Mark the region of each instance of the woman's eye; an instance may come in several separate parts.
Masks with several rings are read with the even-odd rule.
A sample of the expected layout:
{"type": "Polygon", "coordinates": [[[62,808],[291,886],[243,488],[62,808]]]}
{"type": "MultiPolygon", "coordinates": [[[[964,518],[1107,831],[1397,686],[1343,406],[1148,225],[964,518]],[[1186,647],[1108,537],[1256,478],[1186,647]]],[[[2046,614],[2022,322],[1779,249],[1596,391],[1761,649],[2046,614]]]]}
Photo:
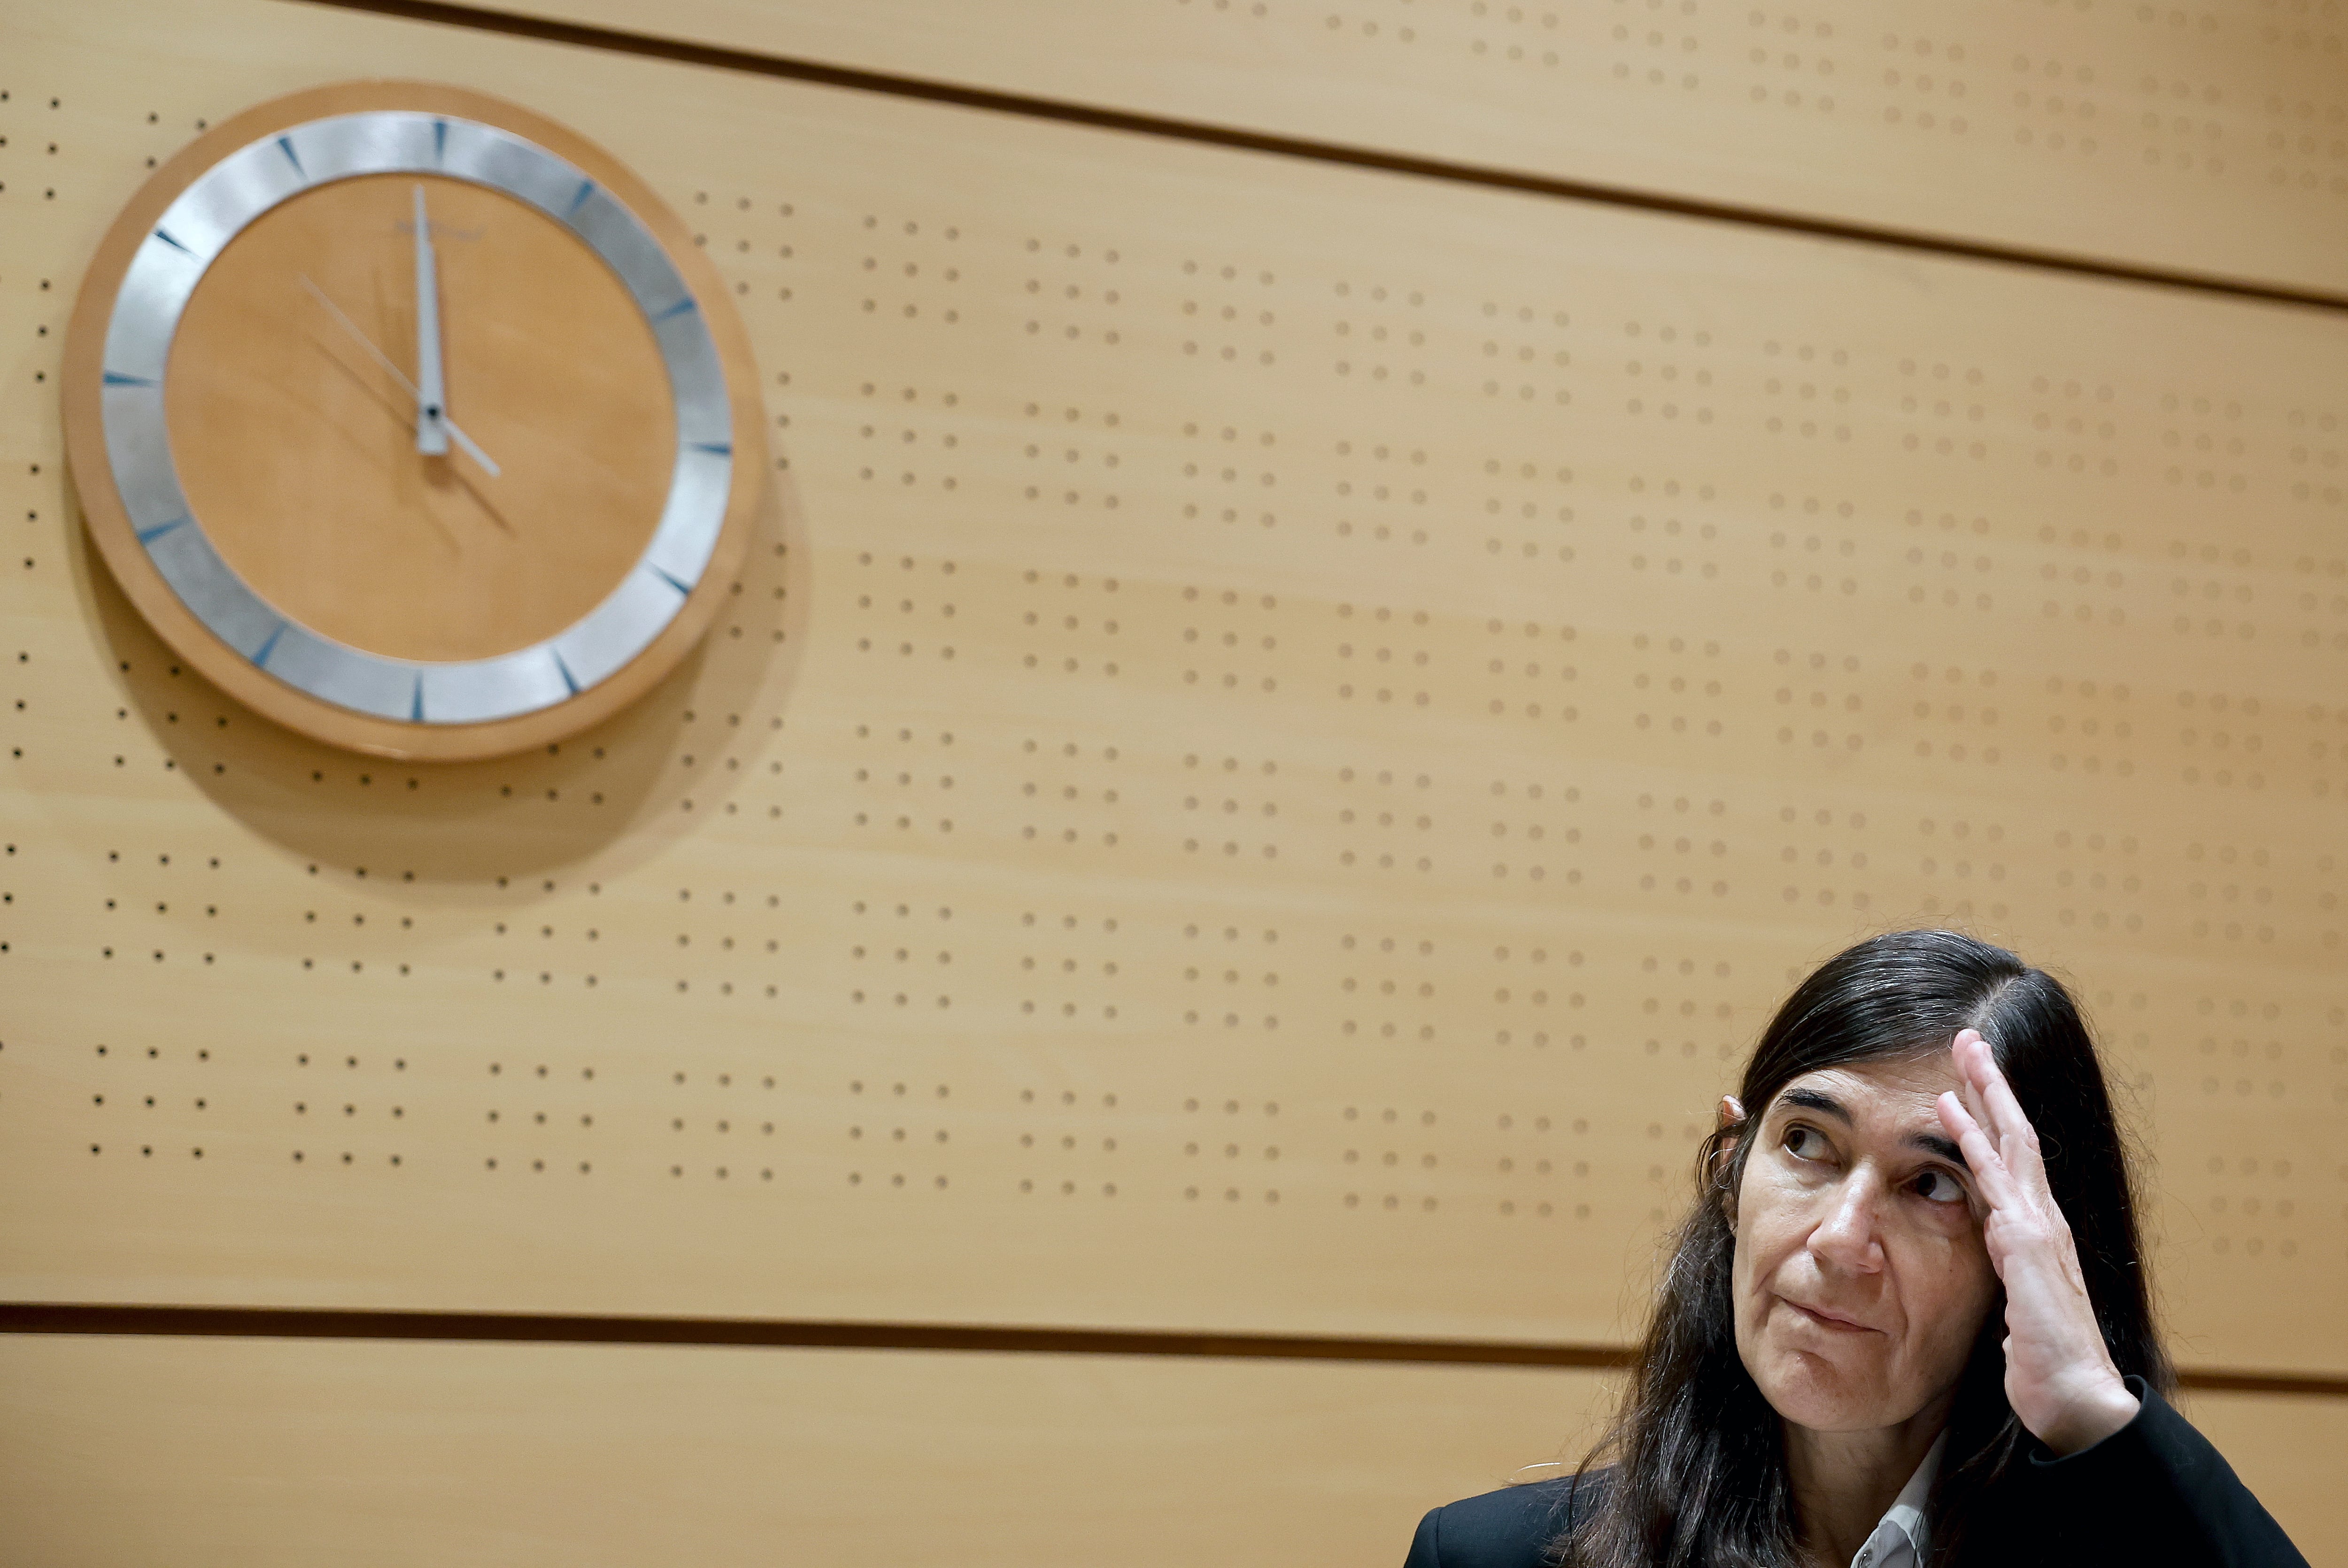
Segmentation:
{"type": "Polygon", "coordinates": [[[1822,1136],[1813,1129],[1796,1126],[1786,1133],[1784,1145],[1787,1151],[1798,1159],[1811,1160],[1822,1157],[1826,1151],[1822,1136]]]}
{"type": "Polygon", "coordinates": [[[1945,1171],[1934,1170],[1924,1172],[1918,1178],[1916,1187],[1920,1194],[1931,1202],[1943,1203],[1962,1203],[1965,1197],[1965,1190],[1961,1182],[1945,1171]]]}

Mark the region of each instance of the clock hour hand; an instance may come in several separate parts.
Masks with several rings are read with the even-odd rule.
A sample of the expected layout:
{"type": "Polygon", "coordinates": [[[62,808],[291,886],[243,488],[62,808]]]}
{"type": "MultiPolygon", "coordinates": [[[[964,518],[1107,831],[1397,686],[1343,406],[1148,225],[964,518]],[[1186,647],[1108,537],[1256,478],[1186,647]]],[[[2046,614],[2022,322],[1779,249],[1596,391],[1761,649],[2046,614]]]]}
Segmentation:
{"type": "Polygon", "coordinates": [[[414,273],[417,344],[417,443],[419,453],[443,456],[448,449],[436,256],[431,242],[424,190],[419,182],[413,190],[414,273]]]}
{"type": "MultiPolygon", "coordinates": [[[[418,388],[387,356],[381,352],[305,273],[299,281],[335,320],[420,407],[424,401],[418,388]]],[[[443,410],[442,423],[456,444],[493,479],[499,476],[501,469],[454,421],[447,418],[443,410]]]]}

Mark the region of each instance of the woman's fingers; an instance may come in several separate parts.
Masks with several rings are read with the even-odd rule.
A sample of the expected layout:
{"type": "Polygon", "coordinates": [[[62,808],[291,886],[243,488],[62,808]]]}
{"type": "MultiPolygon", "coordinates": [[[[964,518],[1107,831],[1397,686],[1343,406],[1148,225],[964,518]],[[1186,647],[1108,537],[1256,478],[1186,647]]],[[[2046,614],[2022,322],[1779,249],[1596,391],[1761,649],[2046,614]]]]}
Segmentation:
{"type": "Polygon", "coordinates": [[[2038,1133],[2014,1097],[2014,1086],[2005,1083],[2005,1073],[1999,1073],[1995,1063],[1991,1063],[1991,1073],[1997,1073],[1989,1083],[1989,1106],[1998,1112],[1998,1121],[2013,1130],[2005,1140],[2005,1164],[2010,1164],[2016,1173],[2043,1192],[2047,1189],[2047,1168],[2038,1150],[2038,1133]]]}
{"type": "Polygon", "coordinates": [[[1991,1077],[1995,1071],[1994,1058],[1984,1038],[1977,1031],[1969,1029],[1960,1032],[1952,1048],[1968,1109],[1994,1143],[2002,1145],[2012,1130],[2005,1125],[1988,1092],[1991,1077]]]}
{"type": "Polygon", "coordinates": [[[2010,1172],[1985,1130],[1954,1092],[1943,1091],[1935,1105],[1944,1127],[1957,1142],[1981,1196],[1993,1211],[2013,1209],[2020,1199],[2010,1172]]]}
{"type": "Polygon", "coordinates": [[[1988,1212],[1984,1217],[1984,1239],[2011,1295],[2044,1280],[2074,1281],[2076,1270],[2061,1257],[2068,1238],[2046,1184],[2030,1125],[1984,1043],[1973,1030],[1960,1035],[1956,1048],[1964,1094],[1943,1092],[1935,1104],[1943,1125],[1956,1140],[1988,1212]]]}
{"type": "Polygon", "coordinates": [[[1965,1030],[1958,1037],[1972,1037],[1971,1049],[1958,1052],[1961,1063],[1971,1057],[1962,1073],[1988,1114],[1984,1126],[1994,1128],[2000,1154],[2013,1177],[2039,1197],[2050,1193],[2036,1133],[1998,1065],[1987,1042],[1977,1031],[1965,1030]]]}
{"type": "Polygon", "coordinates": [[[1959,1097],[1968,1112],[1994,1145],[2002,1143],[2003,1131],[1983,1092],[1979,1057],[1985,1047],[1978,1032],[1968,1029],[1959,1033],[1952,1047],[1952,1057],[1958,1070],[1959,1097]]]}

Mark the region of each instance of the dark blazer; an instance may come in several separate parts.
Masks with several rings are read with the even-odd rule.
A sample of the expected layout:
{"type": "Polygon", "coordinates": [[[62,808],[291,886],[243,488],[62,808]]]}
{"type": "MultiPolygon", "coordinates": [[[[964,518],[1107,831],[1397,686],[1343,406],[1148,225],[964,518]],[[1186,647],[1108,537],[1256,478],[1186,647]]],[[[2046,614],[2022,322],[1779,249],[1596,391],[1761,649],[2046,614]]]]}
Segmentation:
{"type": "MultiPolygon", "coordinates": [[[[2133,1377],[2127,1384],[2142,1403],[2138,1415],[2118,1432],[2081,1452],[2060,1458],[2037,1446],[1996,1493],[1998,1517],[1975,1522],[1964,1558],[1982,1568],[2098,1568],[2104,1564],[2155,1564],[2172,1568],[2308,1568],[2304,1558],[2209,1442],[2157,1394],[2133,1377]]],[[[1405,1568],[1549,1568],[1548,1547],[1570,1526],[1577,1506],[1588,1503],[1572,1477],[1487,1493],[1431,1511],[1420,1522],[1405,1568]]],[[[1604,1487],[1612,1471],[1593,1471],[1583,1486],[1604,1487]]]]}

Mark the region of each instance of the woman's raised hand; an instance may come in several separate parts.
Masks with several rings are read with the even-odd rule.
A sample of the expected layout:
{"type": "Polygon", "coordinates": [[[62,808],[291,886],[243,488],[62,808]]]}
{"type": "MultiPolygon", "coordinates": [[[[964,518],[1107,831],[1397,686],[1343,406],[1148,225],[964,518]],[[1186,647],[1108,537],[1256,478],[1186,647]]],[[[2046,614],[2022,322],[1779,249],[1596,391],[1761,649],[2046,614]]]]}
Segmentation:
{"type": "Polygon", "coordinates": [[[2024,1426],[2059,1455],[2078,1451],[2121,1429],[2139,1409],[2111,1358],[2096,1319],[2069,1227],[2050,1192],[2038,1140],[1979,1031],[1966,1029],[1955,1036],[1953,1055],[1963,1093],[1941,1093],[1936,1106],[1944,1127],[1958,1142],[1987,1213],[1983,1229],[1985,1250],[2006,1292],[2005,1393],[2024,1426]]]}

